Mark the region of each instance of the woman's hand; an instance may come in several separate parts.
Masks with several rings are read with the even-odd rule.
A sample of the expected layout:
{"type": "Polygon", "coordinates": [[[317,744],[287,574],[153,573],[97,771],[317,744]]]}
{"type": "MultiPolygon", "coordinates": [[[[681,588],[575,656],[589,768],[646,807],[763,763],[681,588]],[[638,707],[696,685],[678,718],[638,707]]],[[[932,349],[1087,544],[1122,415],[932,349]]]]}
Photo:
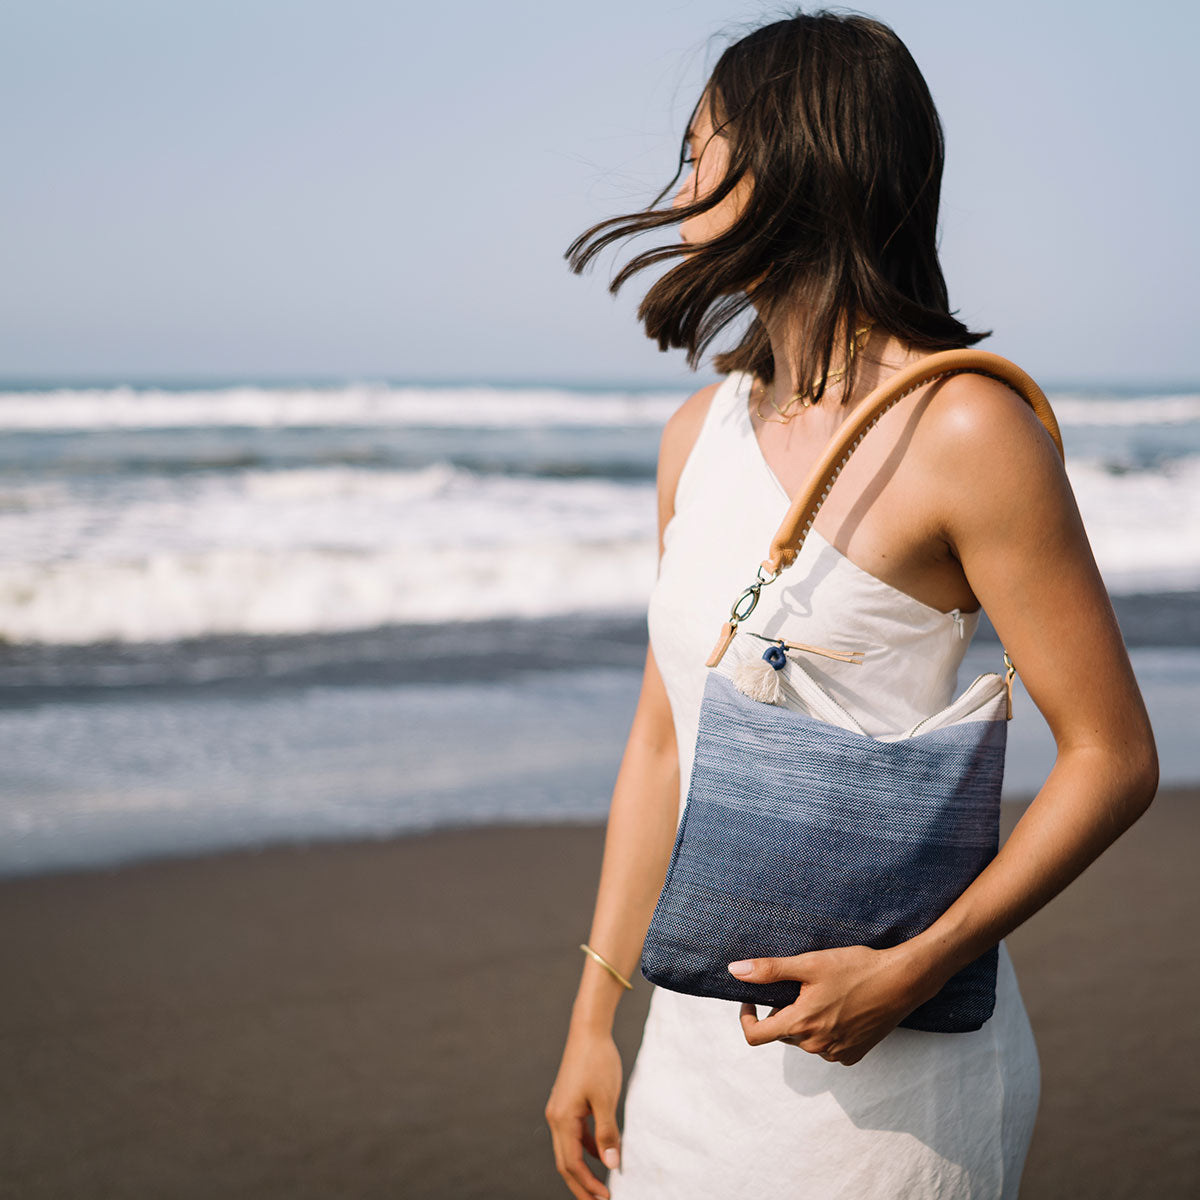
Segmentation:
{"type": "Polygon", "coordinates": [[[616,1122],[616,1109],[622,1082],[622,1066],[619,1052],[611,1034],[581,1029],[569,1034],[558,1073],[545,1109],[545,1117],[551,1130],[556,1166],[571,1192],[579,1200],[608,1199],[608,1189],[593,1173],[583,1156],[583,1150],[612,1168],[619,1164],[619,1133],[616,1122]],[[594,1132],[588,1128],[588,1113],[594,1118],[594,1132]]]}
{"type": "Polygon", "coordinates": [[[757,1046],[777,1039],[843,1065],[856,1064],[915,1008],[929,998],[928,983],[916,973],[909,958],[897,949],[878,950],[859,945],[804,953],[793,956],[751,959],[729,964],[730,971],[740,979],[760,984],[788,978],[803,983],[796,1000],[785,1008],[774,1007],[765,1019],[758,1019],[755,1005],[746,1001],[741,1007],[740,1020],[748,1043],[757,1046]]]}

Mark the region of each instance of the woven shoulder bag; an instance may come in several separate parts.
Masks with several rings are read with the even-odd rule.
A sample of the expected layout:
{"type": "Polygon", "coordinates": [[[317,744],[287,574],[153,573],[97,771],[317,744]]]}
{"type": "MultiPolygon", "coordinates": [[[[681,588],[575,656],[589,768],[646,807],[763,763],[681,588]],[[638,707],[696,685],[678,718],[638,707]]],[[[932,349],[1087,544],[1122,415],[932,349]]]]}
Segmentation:
{"type": "MultiPolygon", "coordinates": [[[[790,507],[749,587],[737,598],[709,659],[687,796],[663,886],[642,948],[641,971],[646,980],[677,992],[782,1007],[796,1000],[799,981],[740,982],[726,969],[730,961],[855,945],[886,949],[918,935],[946,911],[998,852],[1001,787],[1015,667],[1004,651],[1005,673],[981,673],[952,703],[905,731],[884,737],[868,735],[788,651],[789,643],[776,639],[759,657],[763,642],[734,636],[757,604],[760,590],[794,562],[816,514],[850,455],[884,412],[918,386],[965,370],[991,376],[1014,388],[1032,407],[1063,456],[1062,440],[1054,414],[1038,385],[1011,361],[989,352],[965,349],[935,353],[900,371],[869,395],[834,438],[790,507]]],[[[953,975],[936,994],[898,1022],[905,1027],[939,1033],[980,1029],[995,1009],[998,943],[953,975]]]]}

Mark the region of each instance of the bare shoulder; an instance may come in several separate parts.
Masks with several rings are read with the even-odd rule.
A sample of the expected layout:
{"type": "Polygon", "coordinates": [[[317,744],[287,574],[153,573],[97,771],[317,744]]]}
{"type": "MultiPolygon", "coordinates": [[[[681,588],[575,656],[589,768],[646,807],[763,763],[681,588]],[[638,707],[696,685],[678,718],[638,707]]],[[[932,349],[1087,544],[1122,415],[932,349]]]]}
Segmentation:
{"type": "Polygon", "coordinates": [[[689,396],[671,416],[665,424],[660,445],[660,463],[664,454],[686,458],[697,437],[721,382],[716,382],[700,389],[689,396]]]}
{"type": "Polygon", "coordinates": [[[997,455],[1016,454],[1022,457],[1031,453],[1040,461],[1060,461],[1052,439],[1028,401],[1010,386],[990,376],[965,372],[942,380],[929,389],[919,423],[919,436],[929,449],[941,457],[951,454],[972,459],[992,458],[997,455]]]}
{"type": "Polygon", "coordinates": [[[1052,438],[1029,402],[1010,386],[994,378],[973,373],[962,373],[937,382],[922,398],[912,446],[926,494],[945,524],[944,535],[953,550],[956,542],[955,527],[977,520],[996,521],[1006,512],[1034,527],[1046,520],[1050,511],[1075,507],[1065,467],[1052,438]]]}
{"type": "Polygon", "coordinates": [[[1053,440],[1028,402],[1010,387],[992,378],[962,374],[943,381],[924,397],[911,447],[916,449],[923,488],[933,504],[939,531],[1021,675],[1028,692],[1050,726],[1058,745],[1131,746],[1129,759],[1150,778],[1148,722],[1121,634],[1068,478],[1053,440]]]}
{"type": "Polygon", "coordinates": [[[684,466],[695,443],[721,381],[706,386],[691,394],[668,419],[663,429],[660,441],[657,469],[658,512],[659,518],[659,552],[662,553],[662,532],[673,515],[677,485],[684,466]]]}
{"type": "Polygon", "coordinates": [[[1010,537],[1030,539],[1051,525],[1072,527],[1075,537],[1083,535],[1065,466],[1053,440],[1029,402],[1009,385],[988,376],[965,372],[936,383],[924,397],[913,443],[925,488],[941,520],[943,536],[961,562],[964,541],[976,527],[990,527],[997,535],[1006,530],[1010,537]]]}

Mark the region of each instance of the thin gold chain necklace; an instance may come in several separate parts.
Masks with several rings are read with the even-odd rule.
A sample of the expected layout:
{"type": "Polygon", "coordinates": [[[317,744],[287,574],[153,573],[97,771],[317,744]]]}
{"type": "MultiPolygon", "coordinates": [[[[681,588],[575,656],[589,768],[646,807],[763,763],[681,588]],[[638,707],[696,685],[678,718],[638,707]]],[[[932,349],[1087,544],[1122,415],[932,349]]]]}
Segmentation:
{"type": "MultiPolygon", "coordinates": [[[[757,401],[755,410],[760,420],[787,424],[795,414],[791,409],[798,402],[805,408],[813,406],[812,394],[815,390],[815,384],[794,393],[784,406],[780,407],[771,395],[771,405],[781,416],[777,418],[762,413],[762,401],[767,398],[765,394],[765,386],[760,384],[764,392],[757,401]]],[[[850,347],[846,366],[839,368],[824,379],[827,385],[844,376],[856,352],[862,348],[862,341],[874,326],[874,322],[869,322],[856,330],[850,347]]]]}

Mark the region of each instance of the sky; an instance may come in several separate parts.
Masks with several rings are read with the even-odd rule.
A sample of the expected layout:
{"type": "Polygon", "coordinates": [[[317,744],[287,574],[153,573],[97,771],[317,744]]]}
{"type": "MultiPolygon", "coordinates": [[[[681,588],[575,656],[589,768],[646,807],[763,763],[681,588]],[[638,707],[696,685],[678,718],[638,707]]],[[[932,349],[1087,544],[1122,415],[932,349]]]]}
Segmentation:
{"type": "MultiPolygon", "coordinates": [[[[715,378],[707,359],[693,375],[679,350],[661,352],[635,319],[637,302],[654,275],[643,271],[612,297],[609,279],[645,241],[607,252],[584,276],[572,275],[562,254],[576,235],[599,219],[644,207],[674,174],[684,121],[722,48],[753,27],[791,13],[796,6],[693,0],[423,4],[359,0],[104,0],[0,3],[0,139],[7,167],[0,193],[0,379],[361,379],[683,385],[715,378]]],[[[930,85],[947,137],[939,246],[952,306],[969,327],[995,330],[979,347],[1012,357],[1044,383],[1167,386],[1199,380],[1196,128],[1200,99],[1193,60],[1200,33],[1200,4],[1168,2],[884,0],[851,9],[886,21],[907,44],[930,85]]]]}

